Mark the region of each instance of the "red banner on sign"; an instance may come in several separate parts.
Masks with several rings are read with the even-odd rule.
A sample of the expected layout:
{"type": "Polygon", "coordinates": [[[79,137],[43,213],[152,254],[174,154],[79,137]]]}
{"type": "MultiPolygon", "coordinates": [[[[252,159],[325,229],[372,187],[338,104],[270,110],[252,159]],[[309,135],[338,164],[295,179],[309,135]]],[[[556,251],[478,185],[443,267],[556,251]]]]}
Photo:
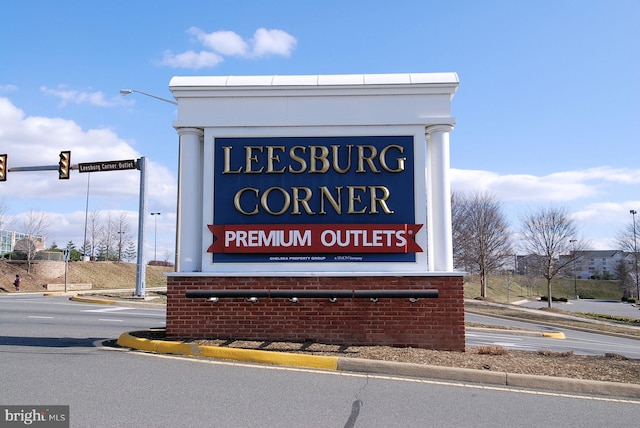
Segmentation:
{"type": "Polygon", "coordinates": [[[213,235],[214,241],[207,251],[213,253],[408,253],[423,252],[422,248],[415,242],[415,236],[423,224],[316,224],[308,225],[264,224],[262,225],[207,225],[213,235]]]}

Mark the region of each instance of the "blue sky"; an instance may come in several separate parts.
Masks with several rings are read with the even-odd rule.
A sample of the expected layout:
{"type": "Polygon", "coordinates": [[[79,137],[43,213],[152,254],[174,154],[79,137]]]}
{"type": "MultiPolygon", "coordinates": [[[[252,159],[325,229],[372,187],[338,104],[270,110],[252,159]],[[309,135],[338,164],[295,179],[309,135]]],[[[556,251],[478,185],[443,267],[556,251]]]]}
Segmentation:
{"type": "MultiPolygon", "coordinates": [[[[458,192],[487,191],[501,200],[515,231],[524,212],[546,206],[564,206],[576,220],[582,236],[597,249],[613,248],[612,238],[632,221],[629,209],[640,209],[640,2],[636,0],[438,1],[241,1],[63,1],[4,1],[0,41],[0,153],[7,153],[9,167],[57,164],[59,151],[72,150],[72,163],[148,158],[148,211],[163,213],[146,221],[146,253],[153,251],[156,225],[158,258],[173,259],[175,224],[178,137],[171,124],[176,118],[176,106],[138,94],[121,97],[119,90],[126,87],[171,99],[168,83],[175,75],[258,75],[457,72],[461,83],[451,105],[457,124],[451,135],[452,188],[458,192]]],[[[139,175],[137,171],[106,172],[83,175],[74,170],[69,181],[58,180],[56,171],[9,173],[7,182],[0,183],[0,198],[16,229],[29,210],[49,212],[48,244],[82,243],[87,191],[89,186],[89,210],[128,214],[134,234],[137,226],[139,175]]]]}

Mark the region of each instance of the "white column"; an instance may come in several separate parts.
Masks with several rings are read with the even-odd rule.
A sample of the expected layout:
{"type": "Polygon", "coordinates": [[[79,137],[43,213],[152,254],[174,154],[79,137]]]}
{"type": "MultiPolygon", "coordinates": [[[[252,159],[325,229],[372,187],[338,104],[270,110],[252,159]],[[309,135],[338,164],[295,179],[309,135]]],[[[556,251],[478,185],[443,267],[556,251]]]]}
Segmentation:
{"type": "Polygon", "coordinates": [[[176,242],[176,272],[200,272],[202,268],[201,252],[203,231],[202,204],[203,139],[204,133],[202,128],[176,128],[179,136],[178,194],[177,207],[176,242]]]}
{"type": "Polygon", "coordinates": [[[453,271],[452,225],[451,218],[451,193],[449,172],[450,168],[450,150],[449,135],[454,126],[451,125],[434,125],[426,127],[427,151],[427,210],[429,271],[449,272],[453,271]]]}

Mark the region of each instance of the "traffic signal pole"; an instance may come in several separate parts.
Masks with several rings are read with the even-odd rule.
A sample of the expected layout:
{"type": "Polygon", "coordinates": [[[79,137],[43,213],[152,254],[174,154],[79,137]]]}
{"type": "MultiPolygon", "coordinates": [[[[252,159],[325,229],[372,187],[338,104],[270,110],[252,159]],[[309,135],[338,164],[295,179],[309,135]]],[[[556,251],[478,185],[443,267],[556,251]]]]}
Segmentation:
{"type": "Polygon", "coordinates": [[[6,181],[8,172],[39,171],[51,170],[58,171],[59,175],[59,179],[69,179],[71,170],[77,170],[81,172],[108,171],[131,169],[138,169],[140,173],[139,209],[137,263],[135,295],[138,297],[145,297],[146,263],[144,256],[144,235],[146,211],[146,158],[142,157],[137,160],[110,161],[71,165],[71,151],[62,151],[60,154],[60,161],[58,165],[33,166],[14,167],[10,168],[7,167],[7,154],[0,155],[0,181],[6,181]]]}
{"type": "Polygon", "coordinates": [[[140,172],[139,210],[138,227],[138,241],[137,262],[136,285],[135,295],[138,297],[145,297],[146,293],[145,289],[146,273],[146,260],[144,260],[144,237],[146,210],[146,157],[140,157],[137,162],[137,168],[140,172]]]}
{"type": "Polygon", "coordinates": [[[0,166],[2,169],[2,181],[6,181],[8,172],[42,171],[51,170],[57,170],[59,174],[59,179],[69,179],[71,169],[77,169],[77,165],[71,165],[71,151],[62,151],[60,154],[60,161],[58,165],[30,166],[17,167],[7,168],[7,154],[0,155],[2,161],[0,166]]]}

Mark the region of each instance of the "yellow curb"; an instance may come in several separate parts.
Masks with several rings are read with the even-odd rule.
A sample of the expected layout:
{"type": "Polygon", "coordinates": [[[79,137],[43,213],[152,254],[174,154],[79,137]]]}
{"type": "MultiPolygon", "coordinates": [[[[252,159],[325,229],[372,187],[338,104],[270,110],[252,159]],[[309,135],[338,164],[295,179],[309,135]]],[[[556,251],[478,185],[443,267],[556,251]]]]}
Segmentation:
{"type": "Polygon", "coordinates": [[[145,351],[169,354],[186,355],[241,361],[310,368],[333,370],[338,370],[338,357],[305,355],[271,351],[251,350],[236,348],[228,348],[190,344],[176,341],[154,340],[134,337],[128,333],[123,333],[116,343],[121,346],[145,351]]]}
{"type": "Polygon", "coordinates": [[[91,303],[109,305],[115,305],[115,301],[111,300],[101,299],[95,299],[82,297],[74,296],[70,299],[73,301],[87,303],[91,303]]]}
{"type": "Polygon", "coordinates": [[[564,333],[562,332],[542,332],[542,337],[548,338],[559,339],[564,339],[566,338],[564,333]]]}

